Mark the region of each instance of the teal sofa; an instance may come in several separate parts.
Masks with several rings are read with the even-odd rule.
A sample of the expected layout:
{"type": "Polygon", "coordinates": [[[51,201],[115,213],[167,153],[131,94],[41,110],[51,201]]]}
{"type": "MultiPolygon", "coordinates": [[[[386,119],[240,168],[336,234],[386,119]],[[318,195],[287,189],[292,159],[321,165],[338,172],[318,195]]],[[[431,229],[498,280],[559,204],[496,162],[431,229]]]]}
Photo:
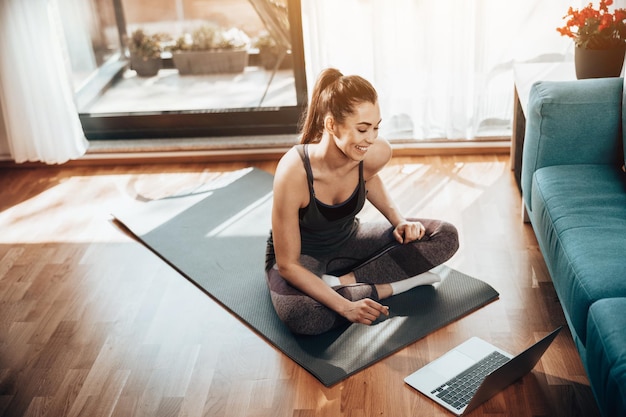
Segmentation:
{"type": "Polygon", "coordinates": [[[604,417],[626,417],[626,174],[624,170],[624,137],[626,122],[623,78],[603,78],[583,80],[554,82],[542,81],[533,85],[528,102],[522,160],[521,183],[524,207],[536,236],[600,410],[604,417]]]}

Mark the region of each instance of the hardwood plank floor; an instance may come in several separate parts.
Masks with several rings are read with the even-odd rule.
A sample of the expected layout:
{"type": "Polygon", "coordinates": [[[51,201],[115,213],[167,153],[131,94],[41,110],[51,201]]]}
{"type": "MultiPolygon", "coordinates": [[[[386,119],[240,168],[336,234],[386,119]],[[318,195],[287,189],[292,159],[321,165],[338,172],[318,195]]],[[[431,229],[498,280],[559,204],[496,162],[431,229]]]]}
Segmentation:
{"type": "MultiPolygon", "coordinates": [[[[461,248],[447,264],[490,283],[501,293],[500,299],[426,337],[335,386],[327,388],[111,222],[112,209],[139,207],[147,201],[198,187],[226,172],[252,165],[272,173],[277,161],[129,166],[0,169],[0,412],[1,416],[272,416],[348,416],[447,416],[451,414],[405,385],[402,378],[472,335],[480,336],[511,352],[518,352],[565,321],[531,227],[521,222],[520,197],[509,164],[509,155],[396,157],[381,175],[406,215],[447,219],[459,227],[461,248]]],[[[472,414],[476,416],[599,416],[598,411],[569,331],[564,329],[533,372],[494,397],[472,414]]],[[[376,216],[369,206],[362,215],[363,220],[376,216]]]]}

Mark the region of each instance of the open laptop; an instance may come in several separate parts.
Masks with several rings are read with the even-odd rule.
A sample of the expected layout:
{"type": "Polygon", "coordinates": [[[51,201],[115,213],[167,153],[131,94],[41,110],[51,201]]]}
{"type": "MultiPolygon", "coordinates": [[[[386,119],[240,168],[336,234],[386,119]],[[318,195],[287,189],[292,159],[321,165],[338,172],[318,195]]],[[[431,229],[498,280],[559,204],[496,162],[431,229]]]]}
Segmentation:
{"type": "Polygon", "coordinates": [[[409,385],[458,416],[468,413],[519,378],[531,371],[562,328],[562,325],[515,357],[512,355],[477,337],[473,337],[406,377],[404,381],[409,385]]]}

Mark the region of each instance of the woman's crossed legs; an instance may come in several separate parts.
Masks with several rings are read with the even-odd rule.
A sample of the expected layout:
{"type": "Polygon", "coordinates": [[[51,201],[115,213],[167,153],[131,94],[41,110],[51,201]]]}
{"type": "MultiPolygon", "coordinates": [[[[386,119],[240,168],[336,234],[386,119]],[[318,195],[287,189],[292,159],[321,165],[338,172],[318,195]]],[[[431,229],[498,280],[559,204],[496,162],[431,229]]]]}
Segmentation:
{"type": "MultiPolygon", "coordinates": [[[[412,221],[419,221],[425,226],[426,232],[423,239],[406,244],[399,244],[393,237],[393,228],[386,222],[361,224],[355,236],[339,251],[324,257],[313,257],[302,254],[300,263],[319,277],[325,274],[341,277],[347,274],[354,277],[355,284],[337,286],[333,288],[344,297],[352,301],[368,298],[375,300],[391,295],[390,284],[400,282],[428,271],[450,259],[458,249],[458,232],[452,224],[440,220],[420,219],[408,219],[412,221]]],[[[346,323],[346,319],[292,286],[281,277],[276,268],[270,268],[266,276],[273,304],[279,317],[294,333],[311,335],[319,334],[346,323]]]]}

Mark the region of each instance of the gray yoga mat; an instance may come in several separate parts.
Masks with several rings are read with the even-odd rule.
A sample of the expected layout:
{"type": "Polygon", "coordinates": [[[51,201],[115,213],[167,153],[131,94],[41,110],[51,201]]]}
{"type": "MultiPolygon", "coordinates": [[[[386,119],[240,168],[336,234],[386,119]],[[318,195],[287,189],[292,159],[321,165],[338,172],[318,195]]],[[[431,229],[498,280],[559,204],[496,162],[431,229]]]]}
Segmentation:
{"type": "Polygon", "coordinates": [[[423,286],[385,300],[390,309],[390,317],[371,326],[351,325],[317,336],[297,336],[291,333],[278,318],[272,306],[264,274],[265,243],[269,231],[272,199],[272,175],[253,168],[226,174],[200,188],[163,199],[146,203],[145,208],[137,211],[113,213],[114,217],[148,247],[188,279],[259,333],[275,346],[317,378],[326,386],[331,386],[425,336],[496,299],[500,295],[488,284],[450,268],[446,269],[442,275],[442,282],[434,286],[423,286]]]}

